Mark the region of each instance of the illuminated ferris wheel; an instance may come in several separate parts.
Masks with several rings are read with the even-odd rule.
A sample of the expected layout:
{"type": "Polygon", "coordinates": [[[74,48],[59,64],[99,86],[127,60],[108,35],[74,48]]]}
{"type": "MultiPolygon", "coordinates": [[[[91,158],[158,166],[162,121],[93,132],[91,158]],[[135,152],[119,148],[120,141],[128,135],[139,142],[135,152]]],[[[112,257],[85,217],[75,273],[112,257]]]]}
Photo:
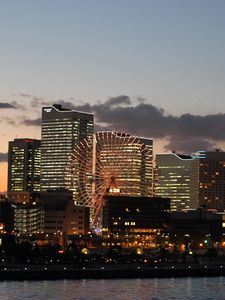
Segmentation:
{"type": "Polygon", "coordinates": [[[69,158],[66,169],[66,185],[68,189],[73,191],[74,199],[76,203],[80,205],[89,206],[91,210],[91,225],[94,227],[101,225],[101,215],[104,195],[110,193],[115,194],[135,196],[151,196],[153,191],[152,182],[152,154],[149,150],[146,145],[141,142],[138,138],[122,132],[108,131],[103,131],[95,134],[92,139],[86,139],[76,145],[72,153],[69,158]]]}

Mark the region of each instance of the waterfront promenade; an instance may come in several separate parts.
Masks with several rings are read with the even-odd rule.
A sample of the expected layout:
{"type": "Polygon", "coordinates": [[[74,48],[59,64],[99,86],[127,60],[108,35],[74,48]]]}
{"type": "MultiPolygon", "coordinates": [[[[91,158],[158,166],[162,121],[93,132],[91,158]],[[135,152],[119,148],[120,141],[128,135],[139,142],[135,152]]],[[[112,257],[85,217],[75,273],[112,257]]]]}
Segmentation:
{"type": "Polygon", "coordinates": [[[0,280],[41,280],[70,279],[103,279],[126,278],[158,278],[181,277],[219,276],[225,276],[225,263],[220,263],[218,260],[213,262],[201,263],[175,263],[177,264],[166,263],[155,266],[151,266],[146,264],[119,264],[103,265],[80,266],[64,264],[44,265],[17,264],[8,266],[1,266],[0,273],[0,280]]]}

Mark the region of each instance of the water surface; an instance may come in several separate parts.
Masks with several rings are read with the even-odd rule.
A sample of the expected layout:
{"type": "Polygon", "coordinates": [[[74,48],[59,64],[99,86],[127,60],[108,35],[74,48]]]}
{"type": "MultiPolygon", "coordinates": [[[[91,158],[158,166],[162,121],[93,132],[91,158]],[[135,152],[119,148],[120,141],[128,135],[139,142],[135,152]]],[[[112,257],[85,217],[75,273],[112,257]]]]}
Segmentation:
{"type": "Polygon", "coordinates": [[[209,277],[207,278],[181,278],[159,279],[146,279],[94,280],[67,280],[45,281],[10,281],[0,282],[0,299],[3,300],[34,300],[89,300],[147,300],[201,300],[199,299],[209,300],[213,299],[218,300],[225,300],[225,277],[209,277]]]}

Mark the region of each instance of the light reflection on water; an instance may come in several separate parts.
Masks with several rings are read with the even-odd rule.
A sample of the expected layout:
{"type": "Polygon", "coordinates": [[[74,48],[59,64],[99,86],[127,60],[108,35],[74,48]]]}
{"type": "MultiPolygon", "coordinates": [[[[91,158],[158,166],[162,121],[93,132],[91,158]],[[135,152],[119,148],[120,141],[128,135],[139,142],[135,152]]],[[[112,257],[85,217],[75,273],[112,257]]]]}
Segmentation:
{"type": "Polygon", "coordinates": [[[119,299],[128,300],[186,300],[209,300],[213,299],[218,300],[225,300],[225,277],[218,277],[216,278],[182,278],[160,279],[144,279],[96,280],[69,280],[47,281],[10,281],[0,282],[0,299],[3,300],[54,300],[121,300],[119,299]]]}

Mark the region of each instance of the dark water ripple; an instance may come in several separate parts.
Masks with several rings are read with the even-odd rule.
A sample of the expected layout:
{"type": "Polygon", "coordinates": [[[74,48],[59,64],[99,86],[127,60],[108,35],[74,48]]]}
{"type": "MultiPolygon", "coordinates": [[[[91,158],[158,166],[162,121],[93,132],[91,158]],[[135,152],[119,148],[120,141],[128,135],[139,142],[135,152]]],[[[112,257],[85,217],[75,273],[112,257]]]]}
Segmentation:
{"type": "Polygon", "coordinates": [[[102,280],[74,280],[42,281],[25,281],[21,282],[17,281],[10,281],[0,282],[0,299],[3,300],[61,300],[142,300],[200,300],[209,300],[213,299],[218,300],[225,300],[225,277],[218,277],[216,278],[186,278],[156,279],[102,280]]]}

